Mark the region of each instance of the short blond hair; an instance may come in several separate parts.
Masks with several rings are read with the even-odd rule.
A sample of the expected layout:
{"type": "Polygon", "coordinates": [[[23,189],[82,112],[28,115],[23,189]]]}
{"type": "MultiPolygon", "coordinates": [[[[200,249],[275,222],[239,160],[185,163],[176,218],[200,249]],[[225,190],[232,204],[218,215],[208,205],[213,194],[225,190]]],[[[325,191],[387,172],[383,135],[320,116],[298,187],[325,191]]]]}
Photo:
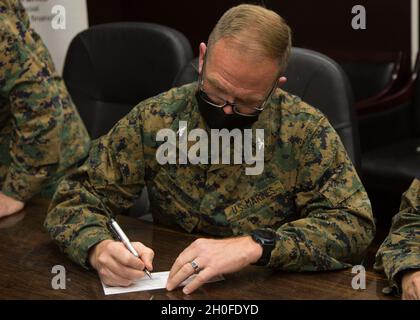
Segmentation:
{"type": "Polygon", "coordinates": [[[281,73],[286,69],[291,49],[291,32],[290,28],[282,17],[273,11],[257,5],[245,4],[241,4],[230,9],[223,14],[210,34],[208,41],[208,48],[210,53],[213,45],[219,40],[223,38],[230,38],[235,40],[245,52],[254,54],[279,61],[281,73]]]}

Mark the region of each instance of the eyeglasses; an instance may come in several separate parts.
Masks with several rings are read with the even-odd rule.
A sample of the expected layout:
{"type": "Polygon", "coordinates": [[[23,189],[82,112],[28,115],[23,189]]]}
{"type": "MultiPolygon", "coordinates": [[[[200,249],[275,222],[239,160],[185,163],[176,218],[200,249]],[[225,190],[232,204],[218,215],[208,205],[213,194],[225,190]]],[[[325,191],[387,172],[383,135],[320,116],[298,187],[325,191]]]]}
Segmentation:
{"type": "Polygon", "coordinates": [[[198,83],[199,81],[199,85],[198,92],[200,96],[205,102],[214,107],[219,108],[223,108],[227,106],[232,106],[233,112],[239,115],[247,117],[256,117],[259,113],[263,111],[265,106],[267,102],[270,98],[272,94],[277,87],[277,76],[274,83],[267,96],[264,100],[260,105],[256,107],[252,105],[248,104],[234,102],[230,102],[219,97],[217,95],[206,92],[203,87],[204,85],[204,81],[203,76],[205,72],[206,57],[205,55],[204,59],[202,72],[200,73],[198,83]]]}

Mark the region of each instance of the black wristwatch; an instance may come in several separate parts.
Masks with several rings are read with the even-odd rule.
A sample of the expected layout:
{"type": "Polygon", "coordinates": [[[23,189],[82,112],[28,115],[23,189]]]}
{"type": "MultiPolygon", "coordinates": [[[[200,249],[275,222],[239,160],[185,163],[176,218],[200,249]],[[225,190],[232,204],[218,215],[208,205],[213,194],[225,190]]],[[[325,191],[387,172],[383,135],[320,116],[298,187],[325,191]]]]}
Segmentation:
{"type": "Polygon", "coordinates": [[[271,253],[275,246],[275,236],[274,232],[271,232],[267,230],[260,229],[256,229],[251,232],[251,236],[253,240],[261,245],[263,249],[263,251],[262,255],[258,261],[252,264],[255,265],[263,266],[267,265],[270,260],[271,256],[271,253]]]}

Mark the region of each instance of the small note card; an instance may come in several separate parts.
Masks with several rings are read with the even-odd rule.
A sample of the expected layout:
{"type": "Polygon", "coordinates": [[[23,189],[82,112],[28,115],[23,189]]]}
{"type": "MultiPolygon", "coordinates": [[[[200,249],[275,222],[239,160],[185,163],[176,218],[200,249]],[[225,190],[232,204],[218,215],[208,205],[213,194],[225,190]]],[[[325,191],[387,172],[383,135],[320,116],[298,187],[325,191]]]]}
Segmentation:
{"type": "MultiPolygon", "coordinates": [[[[109,295],[127,293],[131,292],[146,291],[166,288],[166,285],[169,274],[169,270],[164,272],[158,272],[152,273],[152,279],[146,276],[141,279],[137,280],[135,283],[128,287],[114,287],[108,286],[102,283],[105,295],[109,295]]],[[[180,284],[180,286],[184,286],[193,280],[196,275],[195,274],[190,277],[180,284]]],[[[207,282],[214,282],[224,280],[223,276],[218,276],[207,282]]]]}

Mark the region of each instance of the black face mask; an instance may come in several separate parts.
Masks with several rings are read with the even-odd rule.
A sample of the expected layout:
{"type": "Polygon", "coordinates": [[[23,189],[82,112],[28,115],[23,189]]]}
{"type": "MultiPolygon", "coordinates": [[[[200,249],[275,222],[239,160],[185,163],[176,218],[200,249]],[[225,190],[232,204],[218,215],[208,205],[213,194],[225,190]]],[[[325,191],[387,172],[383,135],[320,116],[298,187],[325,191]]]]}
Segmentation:
{"type": "Polygon", "coordinates": [[[203,117],[210,129],[221,129],[225,128],[229,130],[229,131],[236,128],[240,129],[249,128],[258,120],[259,112],[256,116],[250,117],[242,116],[235,113],[231,114],[226,114],[223,110],[223,108],[218,108],[211,105],[202,99],[198,91],[197,90],[196,97],[200,113],[203,117]]]}

